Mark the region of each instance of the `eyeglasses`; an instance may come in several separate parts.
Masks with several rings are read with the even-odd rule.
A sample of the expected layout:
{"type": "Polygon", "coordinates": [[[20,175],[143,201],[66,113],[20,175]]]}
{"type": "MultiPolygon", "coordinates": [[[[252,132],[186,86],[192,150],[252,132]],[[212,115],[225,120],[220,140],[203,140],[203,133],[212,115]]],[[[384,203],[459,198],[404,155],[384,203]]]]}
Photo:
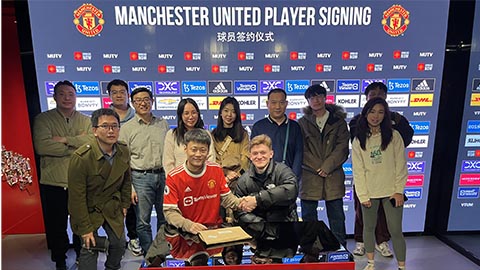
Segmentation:
{"type": "Polygon", "coordinates": [[[120,127],[118,124],[107,125],[109,124],[101,124],[103,125],[98,125],[94,127],[96,128],[100,128],[105,130],[109,130],[111,129],[115,131],[121,128],[120,127]]]}
{"type": "Polygon", "coordinates": [[[147,97],[140,99],[134,99],[133,101],[134,103],[139,105],[140,104],[144,102],[147,103],[151,102],[151,98],[147,97]]]}

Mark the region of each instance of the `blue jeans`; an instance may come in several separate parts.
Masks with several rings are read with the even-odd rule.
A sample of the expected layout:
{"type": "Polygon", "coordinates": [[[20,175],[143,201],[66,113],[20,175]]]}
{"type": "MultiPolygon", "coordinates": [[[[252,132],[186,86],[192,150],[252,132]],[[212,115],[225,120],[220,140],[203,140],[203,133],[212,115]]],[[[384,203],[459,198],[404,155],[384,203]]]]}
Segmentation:
{"type": "Polygon", "coordinates": [[[157,229],[166,222],[163,213],[163,200],[165,184],[165,173],[163,172],[158,174],[150,173],[144,173],[132,171],[132,180],[133,186],[138,197],[138,201],[135,209],[137,220],[137,232],[144,254],[147,252],[152,242],[152,230],[150,222],[152,210],[154,205],[157,213],[157,229]]]}
{"type": "MultiPolygon", "coordinates": [[[[325,202],[329,226],[332,232],[336,237],[340,244],[346,246],[346,235],[345,220],[345,216],[343,208],[343,199],[342,198],[325,202]]],[[[303,221],[318,221],[318,214],[317,209],[318,205],[318,201],[305,200],[301,200],[302,216],[303,221]]]]}
{"type": "MultiPolygon", "coordinates": [[[[121,261],[124,254],[126,241],[124,233],[119,237],[115,234],[109,224],[106,222],[102,225],[106,233],[110,244],[109,245],[105,267],[106,270],[116,270],[121,268],[121,261]]],[[[79,264],[78,270],[96,270],[97,268],[98,251],[87,250],[87,249],[82,247],[80,251],[79,264]]],[[[94,231],[94,234],[98,236],[97,231],[94,231]]],[[[83,245],[83,239],[82,242],[83,245]]]]}

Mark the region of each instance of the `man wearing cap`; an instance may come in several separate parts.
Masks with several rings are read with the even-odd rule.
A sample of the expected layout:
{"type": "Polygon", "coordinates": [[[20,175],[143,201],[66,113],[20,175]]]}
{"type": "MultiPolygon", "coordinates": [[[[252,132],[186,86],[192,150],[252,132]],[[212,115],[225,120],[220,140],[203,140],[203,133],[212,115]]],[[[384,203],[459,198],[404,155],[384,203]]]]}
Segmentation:
{"type": "Polygon", "coordinates": [[[303,109],[304,115],[299,121],[303,134],[304,148],[302,178],[299,189],[299,196],[301,200],[302,215],[303,221],[317,221],[317,209],[319,200],[325,200],[326,209],[330,228],[340,243],[345,246],[346,242],[345,216],[343,208],[343,198],[345,194],[345,176],[342,165],[347,159],[349,154],[349,134],[345,120],[346,114],[342,108],[336,105],[326,103],[326,89],[319,85],[312,85],[306,91],[304,95],[309,105],[303,109]]]}

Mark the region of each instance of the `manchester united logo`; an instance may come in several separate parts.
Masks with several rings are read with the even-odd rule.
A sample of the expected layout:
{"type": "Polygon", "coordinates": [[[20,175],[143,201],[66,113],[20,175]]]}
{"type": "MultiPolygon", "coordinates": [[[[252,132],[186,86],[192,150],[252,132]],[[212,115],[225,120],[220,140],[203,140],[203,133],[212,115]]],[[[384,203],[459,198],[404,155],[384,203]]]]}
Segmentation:
{"type": "Polygon", "coordinates": [[[382,23],[384,31],[388,34],[395,37],[403,34],[406,30],[410,22],[409,16],[409,12],[400,5],[394,5],[384,12],[383,15],[382,23]]]}
{"type": "Polygon", "coordinates": [[[98,35],[103,29],[103,25],[105,22],[103,18],[103,12],[91,4],[87,3],[88,4],[84,4],[74,11],[74,19],[73,21],[78,31],[84,35],[88,37],[92,37],[98,35]]]}
{"type": "Polygon", "coordinates": [[[216,185],[216,181],[212,179],[210,180],[209,180],[207,184],[209,189],[213,189],[216,185]]]}

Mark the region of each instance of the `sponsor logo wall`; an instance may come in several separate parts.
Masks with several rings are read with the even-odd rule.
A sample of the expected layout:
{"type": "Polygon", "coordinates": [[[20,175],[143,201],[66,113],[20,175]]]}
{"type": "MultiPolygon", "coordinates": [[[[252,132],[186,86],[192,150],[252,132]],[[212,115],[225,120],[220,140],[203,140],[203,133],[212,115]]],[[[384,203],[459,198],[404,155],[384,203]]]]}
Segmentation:
{"type": "MultiPolygon", "coordinates": [[[[447,231],[476,231],[480,230],[480,200],[479,196],[480,182],[480,51],[472,49],[470,56],[470,62],[465,101],[460,139],[456,165],[456,170],[452,193],[448,225],[447,231]]],[[[476,1],[474,24],[472,41],[480,39],[480,1],[476,1]]]]}
{"type": "MultiPolygon", "coordinates": [[[[153,90],[155,114],[165,118],[171,126],[176,126],[176,106],[181,98],[189,97],[196,100],[201,110],[205,125],[210,129],[215,128],[220,103],[224,97],[234,95],[240,103],[242,121],[248,131],[255,122],[268,115],[266,103],[268,92],[275,88],[284,88],[288,95],[287,117],[296,121],[303,116],[302,108],[309,105],[302,95],[311,84],[320,84],[327,89],[327,102],[343,106],[347,113],[347,121],[359,113],[366,101],[364,93],[367,84],[376,81],[384,82],[389,90],[387,100],[392,109],[406,116],[415,130],[414,140],[406,151],[408,157],[410,176],[406,194],[412,197],[405,213],[405,231],[423,231],[427,195],[436,125],[443,63],[448,9],[448,0],[441,0],[429,7],[417,2],[373,1],[340,2],[336,1],[244,1],[240,4],[217,1],[181,1],[176,2],[140,1],[92,1],[88,3],[75,2],[29,1],[41,106],[43,110],[54,108],[53,87],[56,81],[67,79],[74,81],[77,93],[77,108],[87,114],[98,108],[111,105],[105,88],[108,81],[119,78],[128,82],[130,90],[141,86],[153,90]],[[56,16],[45,16],[45,9],[52,11],[56,16]]],[[[349,159],[345,164],[347,190],[344,209],[347,216],[347,232],[352,234],[354,217],[351,164],[349,159]]],[[[319,218],[327,220],[323,201],[319,205],[319,218]]],[[[469,99],[475,105],[480,98],[472,95],[469,99]]],[[[470,129],[477,130],[478,123],[471,123],[470,129]]]]}

